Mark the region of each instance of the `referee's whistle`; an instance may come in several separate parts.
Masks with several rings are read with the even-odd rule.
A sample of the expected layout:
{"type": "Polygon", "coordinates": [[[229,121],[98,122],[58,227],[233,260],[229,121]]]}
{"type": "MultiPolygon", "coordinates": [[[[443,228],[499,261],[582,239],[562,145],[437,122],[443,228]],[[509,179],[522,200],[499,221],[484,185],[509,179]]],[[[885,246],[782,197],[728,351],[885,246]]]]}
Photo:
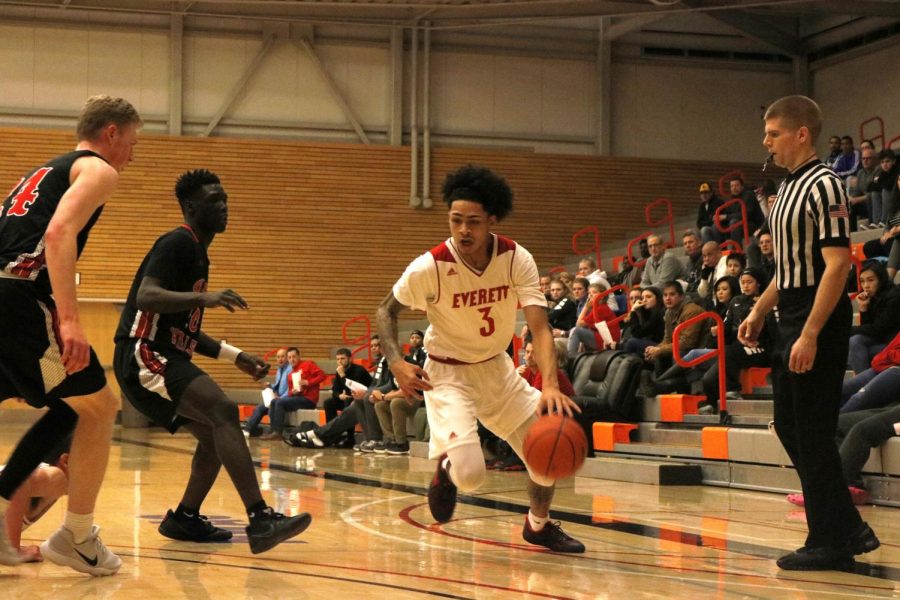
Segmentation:
{"type": "Polygon", "coordinates": [[[762,170],[764,173],[766,169],[769,164],[773,162],[774,153],[770,153],[765,160],[762,166],[762,170]]]}

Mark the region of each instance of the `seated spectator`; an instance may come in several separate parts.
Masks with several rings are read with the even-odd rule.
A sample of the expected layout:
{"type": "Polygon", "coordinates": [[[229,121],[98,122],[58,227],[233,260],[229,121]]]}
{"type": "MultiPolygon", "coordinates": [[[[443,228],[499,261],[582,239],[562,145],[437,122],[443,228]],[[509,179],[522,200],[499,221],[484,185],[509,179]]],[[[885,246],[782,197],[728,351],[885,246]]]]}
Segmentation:
{"type": "Polygon", "coordinates": [[[884,266],[877,261],[867,261],[863,266],[859,278],[861,290],[856,299],[860,315],[860,325],[852,327],[851,331],[848,367],[858,374],[868,369],[873,357],[885,348],[886,344],[900,331],[900,289],[892,283],[884,266]]]}
{"type": "Polygon", "coordinates": [[[550,296],[549,289],[551,281],[551,277],[548,273],[548,275],[540,275],[539,280],[539,285],[540,291],[544,294],[549,306],[550,300],[550,296]]]}
{"type": "Polygon", "coordinates": [[[774,278],[775,268],[774,247],[771,233],[766,225],[760,233],[756,242],[751,244],[747,249],[748,266],[762,269],[765,274],[768,281],[770,281],[774,278]]]}
{"type": "Polygon", "coordinates": [[[842,180],[856,174],[860,167],[860,153],[854,147],[854,143],[852,137],[846,135],[841,138],[840,146],[841,152],[836,159],[832,167],[835,172],[842,180]]]}
{"type": "MultiPolygon", "coordinates": [[[[590,257],[579,260],[578,276],[588,279],[590,284],[598,283],[603,285],[605,289],[609,289],[611,285],[607,278],[606,273],[598,268],[595,260],[590,257]]],[[[610,294],[606,299],[607,304],[614,312],[618,306],[614,295],[610,294]]]]}
{"type": "Polygon", "coordinates": [[[284,421],[288,412],[292,412],[301,409],[313,409],[317,407],[319,399],[320,384],[326,379],[327,375],[314,361],[301,359],[299,349],[295,347],[288,350],[288,360],[292,355],[296,358],[291,362],[293,368],[288,378],[289,382],[289,387],[287,395],[273,399],[268,408],[270,419],[270,428],[268,433],[262,435],[259,439],[265,441],[283,438],[284,421]]]}
{"type": "MultiPolygon", "coordinates": [[[[588,299],[588,291],[590,283],[585,277],[578,277],[573,280],[572,291],[573,298],[575,301],[576,312],[575,310],[576,317],[581,314],[588,299]]],[[[567,337],[569,335],[567,331],[566,333],[567,337]]]]}
{"type": "MultiPolygon", "coordinates": [[[[697,228],[700,232],[701,242],[713,241],[720,243],[725,241],[725,234],[716,227],[714,222],[716,209],[724,203],[715,193],[709,182],[702,182],[699,187],[699,200],[696,223],[697,228]]],[[[720,222],[722,226],[727,226],[727,214],[720,214],[720,222]]]]}
{"type": "MultiPolygon", "coordinates": [[[[374,403],[376,415],[383,434],[384,452],[390,455],[403,455],[409,453],[409,444],[407,436],[407,419],[415,415],[417,411],[424,403],[423,399],[406,397],[398,388],[393,381],[394,389],[384,394],[383,400],[374,403]]],[[[423,368],[427,355],[423,345],[424,336],[420,330],[412,330],[409,341],[410,353],[405,356],[404,360],[423,368]]],[[[375,448],[378,453],[380,448],[375,448]]]]}
{"type": "MultiPolygon", "coordinates": [[[[631,264],[627,257],[622,257],[623,259],[618,273],[609,278],[610,285],[624,285],[628,287],[633,287],[640,284],[643,274],[643,265],[637,266],[631,264]]],[[[639,240],[639,255],[635,260],[636,263],[649,258],[649,250],[647,247],[646,237],[639,240]]]]}
{"type": "Polygon", "coordinates": [[[702,259],[703,267],[701,271],[701,280],[698,286],[697,291],[700,300],[704,302],[711,298],[711,293],[713,288],[713,284],[722,277],[726,275],[727,259],[722,253],[720,246],[714,242],[706,242],[702,247],[702,259]]]}
{"type": "Polygon", "coordinates": [[[370,453],[375,452],[376,447],[384,449],[383,436],[375,411],[374,402],[383,400],[384,395],[394,390],[393,378],[387,360],[381,354],[380,338],[375,334],[370,340],[370,351],[376,366],[370,385],[365,391],[352,391],[353,401],[350,407],[342,412],[339,416],[326,424],[308,431],[295,433],[283,440],[291,446],[318,448],[339,444],[346,435],[352,440],[354,435],[354,430],[357,424],[361,425],[364,439],[362,443],[353,446],[354,450],[370,453]]]}
{"type": "Polygon", "coordinates": [[[685,268],[685,293],[687,298],[693,301],[698,297],[697,290],[700,282],[703,265],[700,238],[696,231],[688,230],[683,233],[682,240],[683,247],[687,261],[685,268]]]}
{"type": "Polygon", "coordinates": [[[726,276],[738,278],[747,267],[747,257],[745,254],[737,252],[732,252],[726,256],[726,276]]]}
{"type": "Polygon", "coordinates": [[[647,238],[650,255],[646,262],[641,283],[641,288],[652,287],[661,287],[668,281],[672,281],[682,278],[684,274],[684,267],[678,259],[667,251],[664,243],[661,237],[654,234],[647,238]]]}
{"type": "Polygon", "coordinates": [[[829,155],[821,161],[828,166],[833,168],[834,165],[840,156],[841,154],[841,139],[837,136],[833,135],[829,137],[829,155]]]}
{"type": "MultiPolygon", "coordinates": [[[[703,309],[698,305],[685,301],[683,287],[679,281],[669,281],[663,285],[663,302],[666,309],[664,318],[665,324],[665,332],[662,342],[657,345],[646,347],[644,354],[644,360],[653,365],[654,373],[660,374],[673,365],[673,334],[676,327],[682,323],[702,313],[703,309]]],[[[685,353],[697,347],[702,333],[702,323],[697,322],[681,331],[679,338],[681,352],[685,353]]]]}
{"type": "Polygon", "coordinates": [[[609,349],[620,348],[622,351],[644,357],[644,352],[646,348],[660,343],[665,335],[665,323],[664,318],[665,310],[663,304],[662,293],[658,288],[653,287],[640,290],[640,300],[632,300],[631,310],[623,320],[625,326],[621,342],[610,344],[609,349]]]}
{"type": "Polygon", "coordinates": [[[559,271],[555,275],[550,281],[556,280],[561,281],[570,291],[573,282],[575,278],[567,271],[559,271]]]}
{"type": "Polygon", "coordinates": [[[561,337],[566,335],[568,331],[574,328],[579,315],[576,311],[576,302],[571,295],[569,289],[562,280],[552,281],[550,288],[551,299],[556,305],[548,311],[548,321],[553,331],[554,337],[561,337]]]}
{"type": "MultiPolygon", "coordinates": [[[[765,214],[753,191],[746,188],[743,179],[737,175],[730,179],[729,186],[732,200],[736,198],[742,200],[746,209],[747,230],[750,237],[756,237],[765,222],[765,214]]],[[[728,221],[729,227],[741,221],[743,217],[739,204],[728,207],[728,221]]],[[[744,246],[744,227],[738,227],[731,232],[731,239],[744,246]]]]}
{"type": "MultiPolygon", "coordinates": [[[[761,186],[755,190],[757,200],[767,220],[771,209],[771,205],[777,197],[777,187],[773,179],[766,179],[761,186]]],[[[762,229],[765,230],[768,226],[764,224],[762,229]]]]}
{"type": "Polygon", "coordinates": [[[575,357],[578,353],[581,344],[585,351],[591,350],[596,351],[604,347],[605,341],[597,327],[598,323],[604,322],[613,341],[619,342],[620,336],[620,329],[613,311],[603,301],[595,302],[594,298],[603,293],[607,289],[600,283],[589,285],[589,298],[576,323],[576,327],[571,330],[567,348],[569,357],[575,357]]]}
{"type": "Polygon", "coordinates": [[[892,149],[885,149],[880,152],[879,159],[881,172],[874,175],[868,191],[872,192],[873,213],[871,220],[878,226],[887,226],[892,208],[894,194],[897,189],[897,181],[900,170],[896,160],[896,155],[892,149]]]}
{"type": "Polygon", "coordinates": [[[844,381],[842,392],[842,404],[839,412],[845,413],[882,407],[900,401],[900,332],[872,359],[870,368],[850,379],[844,381]]]}
{"type": "Polygon", "coordinates": [[[327,423],[338,417],[338,412],[348,409],[352,401],[352,391],[348,384],[348,380],[354,381],[364,386],[368,387],[371,383],[372,378],[368,371],[360,365],[352,362],[352,352],[346,348],[340,348],[336,353],[336,372],[333,380],[331,397],[325,400],[324,407],[327,423]]]}
{"type": "MultiPolygon", "coordinates": [[[[68,493],[68,448],[72,442],[70,437],[65,442],[65,452],[57,452],[52,456],[46,456],[48,463],[41,463],[27,478],[14,493],[5,512],[5,521],[0,526],[5,526],[8,541],[11,547],[17,549],[21,562],[43,562],[43,557],[38,545],[21,546],[21,533],[43,516],[55,503],[60,498],[68,493]]],[[[4,469],[0,464],[0,472],[4,469]]]]}
{"type": "MultiPolygon", "coordinates": [[[[534,348],[532,340],[528,340],[525,344],[524,351],[524,361],[517,369],[518,374],[522,376],[527,382],[531,386],[538,390],[542,390],[542,377],[540,371],[534,358],[534,348]]],[[[557,345],[557,356],[558,362],[557,377],[560,391],[564,394],[570,397],[574,396],[575,392],[570,380],[564,370],[566,362],[566,357],[565,353],[559,353],[563,348],[557,345]]]]}
{"type": "Polygon", "coordinates": [[[854,186],[850,186],[848,180],[848,200],[850,204],[851,230],[856,231],[858,219],[862,217],[868,217],[871,226],[875,224],[873,217],[873,197],[872,186],[875,176],[880,173],[880,168],[874,148],[865,147],[861,145],[860,152],[861,167],[855,175],[856,179],[854,186]]]}
{"type": "MultiPolygon", "coordinates": [[[[689,393],[691,383],[700,379],[708,369],[710,363],[702,363],[694,367],[686,368],[675,363],[654,381],[654,387],[657,393],[689,393]]],[[[731,300],[741,294],[737,278],[725,275],[715,283],[712,305],[709,309],[715,312],[724,320],[731,300]]],[[[717,325],[713,319],[709,318],[702,323],[702,334],[697,348],[691,350],[684,355],[683,360],[689,361],[707,354],[713,349],[718,347],[717,325]]]]}
{"type": "MultiPolygon", "coordinates": [[[[290,397],[290,375],[300,363],[300,355],[298,349],[292,347],[285,350],[284,354],[285,358],[285,363],[278,365],[278,373],[284,370],[284,376],[280,379],[276,376],[277,389],[268,385],[276,394],[275,399],[287,398],[290,397]]],[[[251,437],[258,437],[264,433],[260,425],[262,418],[269,413],[269,407],[264,398],[255,408],[253,412],[243,427],[245,434],[251,437]]],[[[277,354],[275,360],[280,360],[277,354]]]]}

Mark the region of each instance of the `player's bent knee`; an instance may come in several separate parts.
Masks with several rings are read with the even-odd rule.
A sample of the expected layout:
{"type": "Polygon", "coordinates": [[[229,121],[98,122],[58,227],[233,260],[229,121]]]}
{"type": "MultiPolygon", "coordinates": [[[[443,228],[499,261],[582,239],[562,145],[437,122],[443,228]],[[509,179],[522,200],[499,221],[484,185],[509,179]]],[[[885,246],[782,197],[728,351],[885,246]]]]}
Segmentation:
{"type": "Polygon", "coordinates": [[[106,421],[114,421],[118,412],[121,407],[121,403],[120,399],[116,397],[107,385],[99,391],[93,394],[68,398],[61,400],[77,413],[81,420],[106,421]]]}
{"type": "Polygon", "coordinates": [[[478,444],[466,444],[448,451],[451,466],[450,471],[451,477],[455,485],[462,491],[471,491],[477,489],[484,481],[486,472],[483,452],[478,444]]]}
{"type": "Polygon", "coordinates": [[[555,484],[555,479],[535,473],[531,467],[526,464],[528,471],[530,479],[536,484],[542,487],[553,487],[555,484]]]}

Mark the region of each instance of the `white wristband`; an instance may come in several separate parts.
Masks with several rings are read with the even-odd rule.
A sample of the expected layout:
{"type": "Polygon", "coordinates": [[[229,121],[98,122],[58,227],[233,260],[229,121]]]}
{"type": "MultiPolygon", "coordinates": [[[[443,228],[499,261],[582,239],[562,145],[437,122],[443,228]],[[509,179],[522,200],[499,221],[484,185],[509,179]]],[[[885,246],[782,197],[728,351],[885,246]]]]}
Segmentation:
{"type": "Polygon", "coordinates": [[[225,342],[220,342],[220,351],[218,357],[219,360],[226,360],[232,363],[236,363],[238,356],[242,351],[240,349],[233,346],[225,342]]]}

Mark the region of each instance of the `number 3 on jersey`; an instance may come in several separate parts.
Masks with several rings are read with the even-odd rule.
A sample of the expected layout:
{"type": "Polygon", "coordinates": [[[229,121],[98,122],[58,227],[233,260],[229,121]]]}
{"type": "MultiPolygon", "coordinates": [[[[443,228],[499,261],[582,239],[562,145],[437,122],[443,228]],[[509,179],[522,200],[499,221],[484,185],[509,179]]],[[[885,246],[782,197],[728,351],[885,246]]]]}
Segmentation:
{"type": "Polygon", "coordinates": [[[476,309],[482,314],[482,319],[486,324],[479,329],[481,336],[488,337],[492,335],[495,331],[495,321],[490,315],[492,307],[491,306],[476,309]]]}
{"type": "Polygon", "coordinates": [[[17,194],[12,198],[10,206],[6,213],[7,216],[25,216],[28,212],[31,206],[38,199],[38,187],[49,172],[52,171],[52,167],[42,167],[36,171],[25,181],[16,186],[12,191],[19,190],[17,194]]]}

